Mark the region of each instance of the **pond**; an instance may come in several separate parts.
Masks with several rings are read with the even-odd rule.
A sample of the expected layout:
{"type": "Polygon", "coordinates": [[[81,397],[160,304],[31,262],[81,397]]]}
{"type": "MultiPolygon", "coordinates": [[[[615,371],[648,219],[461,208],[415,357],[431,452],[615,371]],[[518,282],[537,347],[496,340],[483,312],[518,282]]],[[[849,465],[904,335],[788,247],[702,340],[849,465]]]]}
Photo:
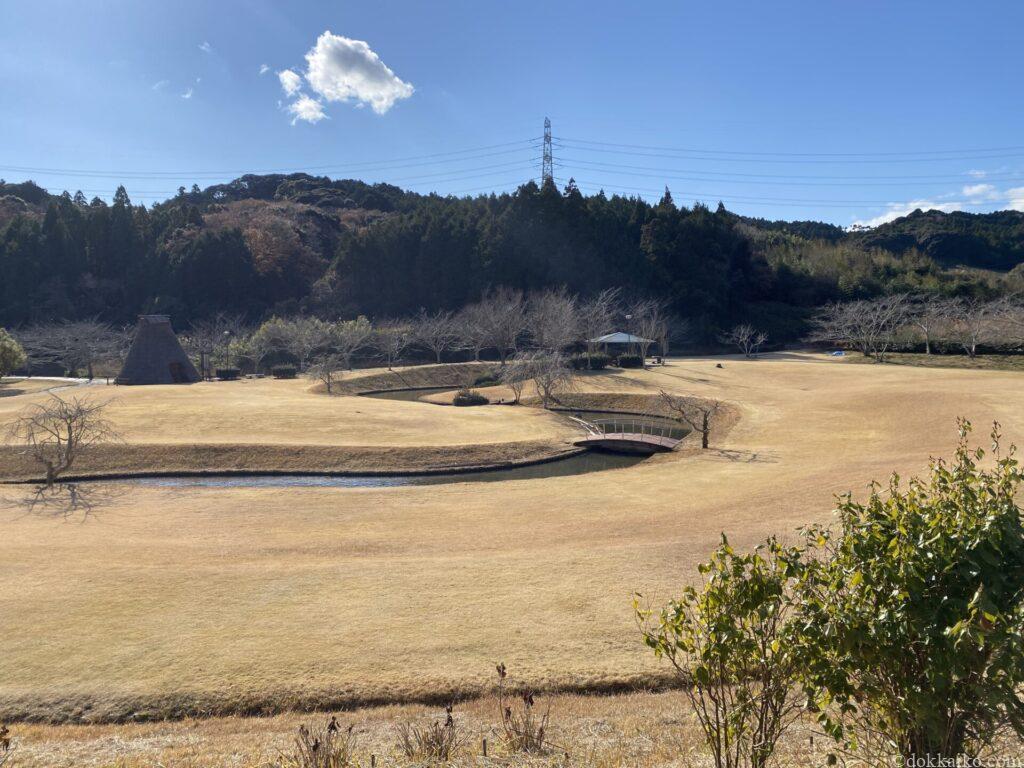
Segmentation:
{"type": "Polygon", "coordinates": [[[288,488],[292,487],[365,488],[416,486],[456,483],[535,479],[576,475],[633,466],[644,460],[643,456],[615,454],[592,450],[564,458],[526,466],[503,469],[432,474],[383,476],[361,475],[338,476],[334,475],[217,475],[146,477],[132,478],[116,481],[131,484],[162,487],[288,488]]]}

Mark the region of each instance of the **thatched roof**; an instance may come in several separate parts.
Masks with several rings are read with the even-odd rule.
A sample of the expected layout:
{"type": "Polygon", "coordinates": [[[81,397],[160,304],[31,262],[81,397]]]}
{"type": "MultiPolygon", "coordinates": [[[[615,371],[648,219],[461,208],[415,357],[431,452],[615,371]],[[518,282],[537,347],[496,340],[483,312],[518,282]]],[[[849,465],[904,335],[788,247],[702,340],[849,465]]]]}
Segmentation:
{"type": "Polygon", "coordinates": [[[169,317],[165,315],[143,315],[139,317],[131,347],[116,383],[124,385],[191,383],[200,381],[200,375],[182,348],[172,329],[169,317]]]}

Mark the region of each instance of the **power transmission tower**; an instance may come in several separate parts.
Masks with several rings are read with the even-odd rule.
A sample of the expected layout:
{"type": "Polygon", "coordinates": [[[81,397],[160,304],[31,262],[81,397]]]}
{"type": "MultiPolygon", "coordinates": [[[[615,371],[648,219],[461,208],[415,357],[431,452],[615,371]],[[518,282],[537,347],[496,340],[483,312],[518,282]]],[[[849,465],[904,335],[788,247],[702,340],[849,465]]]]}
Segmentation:
{"type": "Polygon", "coordinates": [[[542,186],[548,182],[554,184],[553,169],[552,136],[551,133],[551,123],[549,118],[545,117],[544,124],[543,152],[542,165],[542,186]]]}

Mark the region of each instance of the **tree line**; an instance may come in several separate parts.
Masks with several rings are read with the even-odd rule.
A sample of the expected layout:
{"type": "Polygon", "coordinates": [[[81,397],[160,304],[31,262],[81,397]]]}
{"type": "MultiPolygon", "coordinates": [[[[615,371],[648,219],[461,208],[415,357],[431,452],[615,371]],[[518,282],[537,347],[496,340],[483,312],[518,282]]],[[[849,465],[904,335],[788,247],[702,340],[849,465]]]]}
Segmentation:
{"type": "MultiPolygon", "coordinates": [[[[205,377],[213,377],[218,369],[239,368],[251,372],[267,372],[276,366],[294,366],[299,374],[315,369],[325,376],[352,368],[355,360],[381,362],[389,368],[406,360],[450,361],[456,358],[479,361],[486,356],[504,365],[522,351],[555,353],[568,366],[567,353],[578,350],[584,367],[591,365],[598,345],[588,341],[613,331],[628,331],[641,339],[632,351],[642,359],[655,347],[662,352],[689,332],[688,322],[670,313],[665,302],[647,297],[631,297],[619,289],[607,289],[589,297],[580,297],[560,288],[527,292],[499,286],[457,312],[440,310],[371,321],[362,315],[346,319],[326,320],[313,316],[272,317],[258,324],[248,324],[244,315],[221,312],[208,319],[197,320],[178,334],[181,342],[205,377]]],[[[16,329],[5,337],[19,350],[11,353],[9,370],[26,365],[30,371],[56,365],[64,375],[82,375],[92,378],[100,365],[108,372],[119,367],[131,343],[133,326],[114,326],[94,317],[86,320],[40,323],[16,329]]]]}
{"type": "Polygon", "coordinates": [[[973,359],[982,350],[1005,352],[1024,348],[1024,301],[1017,297],[1005,297],[989,300],[902,294],[831,304],[821,309],[813,319],[813,330],[808,337],[808,341],[840,345],[857,350],[882,362],[891,351],[920,350],[929,355],[938,352],[960,352],[973,359]]]}
{"type": "Polygon", "coordinates": [[[143,313],[167,313],[182,328],[226,311],[254,324],[273,316],[308,315],[327,320],[363,315],[372,319],[463,309],[499,286],[526,292],[562,287],[574,295],[591,296],[613,287],[661,300],[689,322],[694,343],[712,343],[721,331],[747,320],[779,342],[801,338],[813,308],[829,302],[910,291],[988,300],[1011,290],[1021,277],[946,270],[922,252],[893,253],[840,240],[829,227],[779,226],[739,217],[722,207],[677,206],[669,191],[654,205],[636,197],[583,195],[572,181],[564,189],[529,182],[512,193],[464,198],[417,195],[391,187],[298,176],[250,176],[202,191],[198,187],[149,208],[134,204],[121,186],[110,204],[78,194],[53,196],[30,184],[0,185],[0,325],[15,327],[34,323],[95,318],[120,325],[143,313]]]}

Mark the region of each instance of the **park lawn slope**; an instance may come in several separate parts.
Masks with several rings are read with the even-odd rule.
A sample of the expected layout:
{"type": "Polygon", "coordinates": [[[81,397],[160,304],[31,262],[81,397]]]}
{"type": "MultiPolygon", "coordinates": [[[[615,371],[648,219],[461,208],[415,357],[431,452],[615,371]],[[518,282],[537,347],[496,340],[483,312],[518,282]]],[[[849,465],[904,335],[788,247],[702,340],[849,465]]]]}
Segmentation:
{"type": "MultiPolygon", "coordinates": [[[[749,548],[771,533],[790,538],[801,524],[829,521],[835,493],[864,494],[869,480],[921,472],[931,456],[947,455],[955,441],[955,418],[972,419],[981,445],[992,420],[1003,423],[1007,443],[1024,439],[1024,410],[1019,373],[837,363],[822,356],[786,355],[751,361],[728,358],[682,358],[659,368],[585,377],[587,392],[654,397],[660,391],[727,402],[740,416],[727,434],[713,437],[710,450],[660,454],[634,467],[575,476],[399,488],[159,488],[106,484],[109,498],[86,517],[32,513],[21,503],[29,489],[3,488],[7,506],[0,510],[0,719],[98,721],[257,711],[477,694],[491,686],[494,662],[504,660],[520,680],[542,690],[602,690],[666,680],[669,671],[640,644],[631,608],[634,592],[658,606],[697,576],[696,567],[726,532],[735,548],[749,548]]],[[[420,403],[379,401],[426,420],[467,413],[506,413],[531,427],[559,417],[527,408],[497,406],[463,409],[420,403]]],[[[364,398],[308,396],[327,404],[364,403],[364,398]]],[[[374,428],[353,421],[350,434],[374,428]]]]}

